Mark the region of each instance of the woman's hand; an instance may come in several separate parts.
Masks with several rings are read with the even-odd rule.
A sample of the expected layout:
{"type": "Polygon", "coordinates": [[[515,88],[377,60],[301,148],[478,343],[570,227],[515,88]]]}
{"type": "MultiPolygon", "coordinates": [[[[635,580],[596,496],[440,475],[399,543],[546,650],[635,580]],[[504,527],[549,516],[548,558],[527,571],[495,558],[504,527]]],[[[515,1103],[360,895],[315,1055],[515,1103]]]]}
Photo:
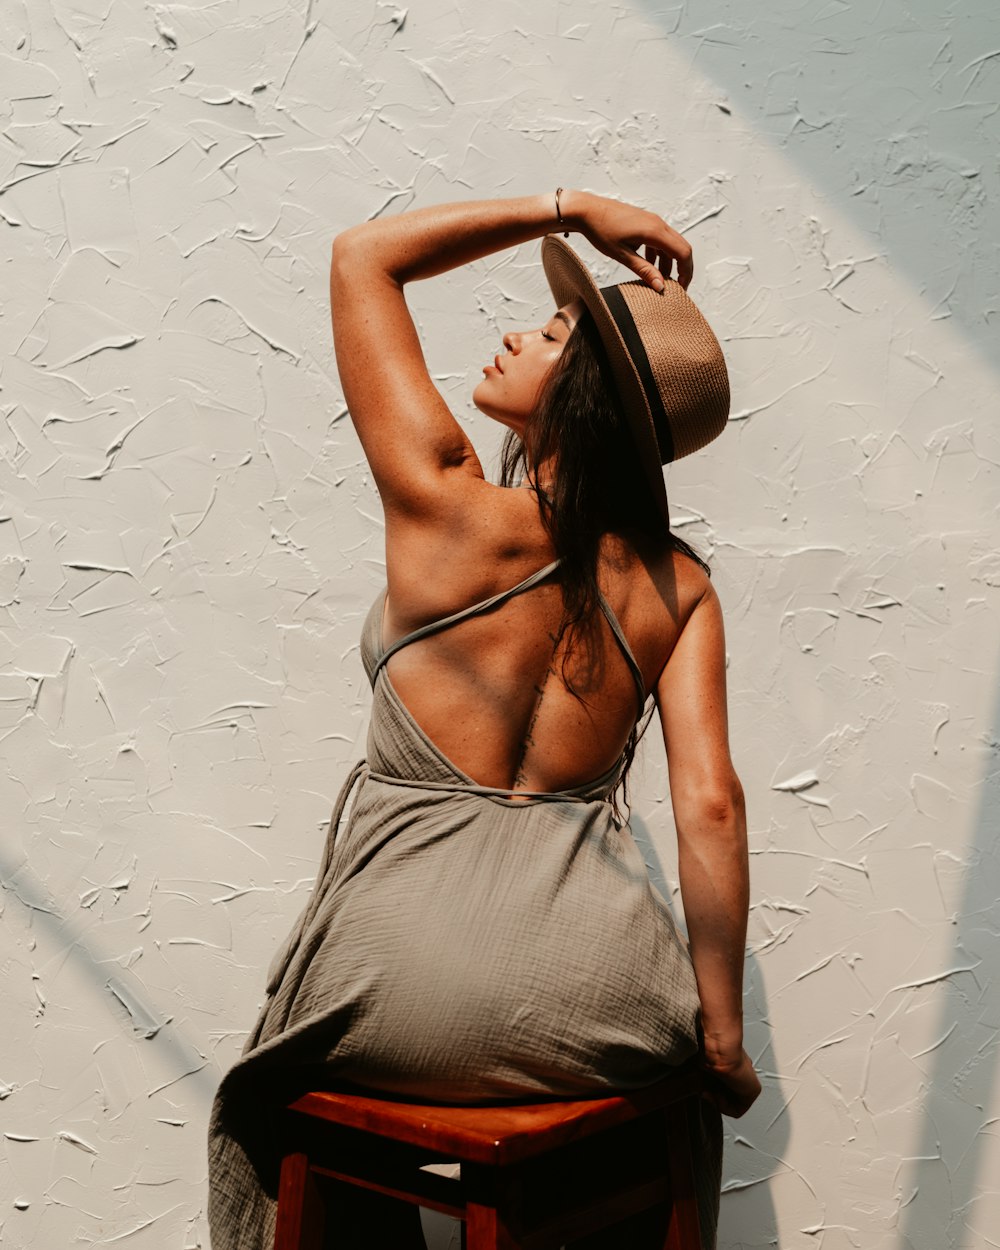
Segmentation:
{"type": "Polygon", "coordinates": [[[745,1113],[761,1093],[761,1084],[746,1050],[742,1048],[739,1057],[731,1062],[714,1061],[711,1065],[704,1064],[705,1087],[702,1095],[722,1113],[733,1118],[739,1118],[745,1113]]]}
{"type": "Polygon", "coordinates": [[[663,289],[664,279],[670,277],[673,264],[677,264],[677,281],[686,290],[693,276],[692,248],[685,238],[655,213],[615,200],[581,191],[566,191],[561,198],[563,217],[585,236],[595,248],[629,268],[645,283],[658,291],[663,289]],[[638,252],[644,247],[645,258],[638,252]]]}

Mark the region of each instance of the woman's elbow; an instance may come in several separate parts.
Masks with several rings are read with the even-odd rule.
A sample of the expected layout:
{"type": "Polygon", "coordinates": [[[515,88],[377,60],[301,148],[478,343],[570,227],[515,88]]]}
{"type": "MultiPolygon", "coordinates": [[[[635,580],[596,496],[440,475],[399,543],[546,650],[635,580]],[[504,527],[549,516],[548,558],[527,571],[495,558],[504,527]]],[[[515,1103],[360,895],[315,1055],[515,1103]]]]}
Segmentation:
{"type": "Polygon", "coordinates": [[[335,319],[342,304],[357,299],[360,291],[371,289],[373,280],[372,267],[367,251],[362,225],[350,227],[335,236],[331,245],[330,290],[331,310],[335,319]]]}
{"type": "Polygon", "coordinates": [[[359,227],[355,226],[338,233],[333,240],[331,250],[331,277],[335,278],[357,261],[358,251],[358,235],[359,227]]]}
{"type": "Polygon", "coordinates": [[[746,813],[744,792],[738,776],[734,773],[729,777],[694,788],[683,795],[679,804],[686,819],[684,823],[696,823],[699,827],[738,831],[745,828],[746,813]]]}
{"type": "Polygon", "coordinates": [[[378,246],[377,223],[366,222],[348,228],[335,236],[331,246],[331,268],[330,272],[331,294],[338,296],[342,293],[356,299],[360,290],[370,292],[381,281],[387,279],[395,283],[396,279],[386,263],[386,251],[378,246]]]}

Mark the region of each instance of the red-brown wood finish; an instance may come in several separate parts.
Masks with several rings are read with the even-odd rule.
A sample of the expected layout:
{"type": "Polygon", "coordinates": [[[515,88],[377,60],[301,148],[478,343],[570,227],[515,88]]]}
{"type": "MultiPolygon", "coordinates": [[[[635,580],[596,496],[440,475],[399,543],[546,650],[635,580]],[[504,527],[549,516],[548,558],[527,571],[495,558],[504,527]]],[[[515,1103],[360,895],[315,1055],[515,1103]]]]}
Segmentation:
{"type": "Polygon", "coordinates": [[[693,1164],[689,1147],[691,1129],[690,1120],[692,1109],[690,1102],[684,1101],[669,1107],[665,1110],[666,1130],[666,1141],[673,1198],[665,1250],[684,1250],[688,1247],[700,1245],[700,1232],[694,1183],[693,1164]]]}
{"type": "Polygon", "coordinates": [[[310,1173],[308,1157],[304,1152],[292,1152],[284,1156],[281,1169],[275,1233],[274,1250],[321,1250],[324,1227],[324,1213],[322,1201],[317,1191],[315,1177],[310,1173]]]}
{"type": "Polygon", "coordinates": [[[363,1094],[338,1090],[309,1092],[290,1104],[290,1108],[331,1122],[441,1151],[458,1159],[499,1165],[515,1162],[665,1106],[694,1092],[694,1084],[700,1080],[698,1070],[686,1066],[655,1084],[609,1098],[481,1106],[458,1106],[389,1100],[370,1090],[363,1094]]]}
{"type": "Polygon", "coordinates": [[[691,1063],[657,1084],[607,1098],[483,1106],[429,1104],[381,1096],[378,1091],[344,1088],[310,1091],[288,1104],[290,1132],[281,1172],[275,1250],[319,1250],[325,1217],[322,1188],[326,1178],[458,1215],[462,1220],[466,1250],[556,1250],[567,1241],[665,1201],[671,1203],[664,1250],[701,1250],[690,1148],[689,1112],[702,1087],[699,1069],[691,1063]],[[617,1150],[630,1122],[649,1124],[654,1116],[665,1142],[651,1174],[637,1178],[621,1170],[617,1150]],[[461,1164],[458,1180],[428,1175],[406,1159],[429,1156],[461,1164]],[[580,1149],[600,1176],[615,1177],[601,1192],[577,1183],[574,1172],[580,1149]],[[364,1163],[351,1156],[365,1142],[364,1163]]]}

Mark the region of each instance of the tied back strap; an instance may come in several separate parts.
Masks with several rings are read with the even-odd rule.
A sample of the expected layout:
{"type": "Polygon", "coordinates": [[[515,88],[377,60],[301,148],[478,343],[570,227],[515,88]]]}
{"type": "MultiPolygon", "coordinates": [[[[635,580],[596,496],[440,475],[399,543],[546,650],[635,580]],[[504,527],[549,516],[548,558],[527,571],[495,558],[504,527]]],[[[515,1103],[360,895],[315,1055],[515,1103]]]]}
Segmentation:
{"type": "Polygon", "coordinates": [[[270,995],[276,992],[323,897],[326,878],[330,871],[336,838],[347,802],[354,787],[366,769],[368,763],[363,759],[354,764],[338,795],[330,818],[323,856],[310,897],[284,942],[272,959],[266,974],[266,993],[270,995]]]}
{"type": "Polygon", "coordinates": [[[484,600],[420,627],[399,639],[384,651],[378,659],[371,677],[373,687],[381,669],[398,650],[409,644],[448,627],[470,617],[489,610],[500,605],[516,595],[533,587],[549,576],[560,565],[560,560],[556,559],[519,583],[484,600]]]}
{"type": "MultiPolygon", "coordinates": [[[[593,794],[584,793],[584,787],[560,791],[517,790],[510,788],[489,787],[472,782],[441,782],[429,780],[404,778],[382,773],[370,772],[369,777],[375,782],[421,790],[431,790],[452,793],[469,794],[482,797],[510,799],[560,801],[586,803],[595,801],[593,794]]],[[[609,772],[587,784],[586,791],[597,790],[604,779],[610,779],[617,768],[617,763],[609,772]]]]}
{"type": "Polygon", "coordinates": [[[641,670],[628,642],[621,626],[610,604],[602,592],[598,589],[598,598],[601,609],[618,642],[632,675],[637,688],[638,698],[638,719],[642,717],[646,702],[647,695],[641,670]]]}

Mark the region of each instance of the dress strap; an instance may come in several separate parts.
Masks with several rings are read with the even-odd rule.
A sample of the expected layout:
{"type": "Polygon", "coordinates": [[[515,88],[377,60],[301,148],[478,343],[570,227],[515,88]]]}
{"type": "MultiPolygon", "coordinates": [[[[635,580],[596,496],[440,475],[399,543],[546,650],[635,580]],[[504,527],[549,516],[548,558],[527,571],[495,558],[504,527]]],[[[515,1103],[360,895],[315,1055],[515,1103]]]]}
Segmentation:
{"type": "Polygon", "coordinates": [[[560,565],[560,560],[556,559],[530,575],[521,582],[514,586],[438,620],[429,623],[416,629],[395,642],[380,655],[371,673],[371,681],[373,686],[381,669],[396,652],[412,642],[444,629],[465,619],[489,610],[500,605],[516,595],[533,587],[549,576],[560,565]]]}
{"type": "Polygon", "coordinates": [[[621,626],[610,604],[602,592],[598,589],[598,596],[599,604],[604,615],[617,640],[634,679],[637,688],[639,708],[639,718],[644,712],[647,695],[641,670],[628,642],[621,626]]]}
{"type": "MultiPolygon", "coordinates": [[[[371,681],[373,686],[379,672],[394,654],[410,643],[437,632],[470,617],[491,610],[517,595],[532,588],[547,578],[560,565],[560,560],[556,559],[528,576],[516,585],[440,619],[424,625],[398,639],[380,655],[371,673],[371,681]]],[[[599,605],[620,647],[634,680],[637,689],[640,718],[645,707],[647,695],[641,670],[613,609],[603,593],[598,591],[599,605]]]]}

